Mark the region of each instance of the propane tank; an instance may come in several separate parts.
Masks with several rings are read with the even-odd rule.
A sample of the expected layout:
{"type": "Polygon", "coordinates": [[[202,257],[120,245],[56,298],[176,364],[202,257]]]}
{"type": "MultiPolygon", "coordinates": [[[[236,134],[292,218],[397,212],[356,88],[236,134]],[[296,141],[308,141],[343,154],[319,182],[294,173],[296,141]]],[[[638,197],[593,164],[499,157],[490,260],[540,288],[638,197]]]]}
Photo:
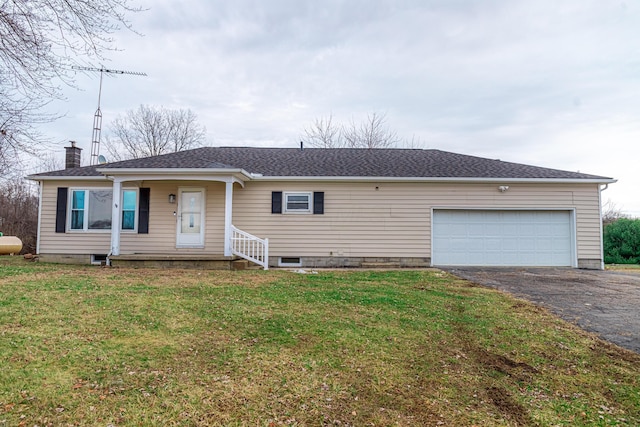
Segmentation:
{"type": "Polygon", "coordinates": [[[15,236],[4,236],[0,231],[0,255],[4,255],[8,254],[12,255],[15,254],[19,254],[22,249],[23,244],[19,238],[15,236]]]}

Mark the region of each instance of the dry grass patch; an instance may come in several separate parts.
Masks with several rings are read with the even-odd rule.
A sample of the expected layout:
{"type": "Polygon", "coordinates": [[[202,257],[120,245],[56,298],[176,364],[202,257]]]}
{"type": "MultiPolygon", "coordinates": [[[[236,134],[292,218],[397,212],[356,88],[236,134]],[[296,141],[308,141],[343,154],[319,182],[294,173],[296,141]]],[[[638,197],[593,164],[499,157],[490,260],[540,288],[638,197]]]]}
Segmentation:
{"type": "Polygon", "coordinates": [[[4,366],[0,378],[0,425],[247,425],[253,426],[304,425],[511,425],[640,425],[640,357],[588,335],[535,306],[488,289],[476,287],[439,271],[329,271],[314,275],[299,275],[284,271],[214,272],[210,271],[110,269],[27,263],[0,257],[0,358],[4,366]]]}
{"type": "Polygon", "coordinates": [[[606,270],[621,271],[623,271],[629,273],[635,273],[640,274],[640,265],[636,264],[607,264],[606,266],[606,270]]]}

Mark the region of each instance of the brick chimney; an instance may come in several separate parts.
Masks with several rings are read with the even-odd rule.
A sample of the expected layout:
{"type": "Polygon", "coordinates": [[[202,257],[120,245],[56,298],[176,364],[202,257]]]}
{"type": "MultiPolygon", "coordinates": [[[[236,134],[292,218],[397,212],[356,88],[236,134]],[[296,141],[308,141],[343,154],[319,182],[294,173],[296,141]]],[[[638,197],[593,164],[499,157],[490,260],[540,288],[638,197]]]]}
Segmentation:
{"type": "Polygon", "coordinates": [[[76,141],[69,141],[71,145],[70,147],[65,147],[66,152],[65,161],[65,169],[75,168],[80,167],[81,163],[81,153],[82,149],[76,146],[76,141]]]}

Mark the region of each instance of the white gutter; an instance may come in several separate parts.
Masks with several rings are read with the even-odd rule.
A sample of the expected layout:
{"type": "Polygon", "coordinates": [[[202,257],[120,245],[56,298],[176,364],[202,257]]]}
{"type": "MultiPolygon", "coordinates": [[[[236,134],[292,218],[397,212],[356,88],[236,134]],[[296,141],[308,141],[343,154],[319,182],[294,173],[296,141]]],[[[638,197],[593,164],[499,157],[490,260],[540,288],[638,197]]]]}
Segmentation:
{"type": "Polygon", "coordinates": [[[590,178],[586,179],[570,178],[503,178],[491,177],[487,178],[459,177],[378,177],[356,176],[352,177],[336,176],[312,176],[306,177],[302,176],[257,176],[253,175],[252,180],[259,181],[339,181],[362,182],[450,182],[504,183],[570,183],[593,184],[605,184],[618,182],[616,179],[608,178],[590,178]]]}
{"type": "Polygon", "coordinates": [[[70,181],[84,181],[107,180],[106,176],[99,175],[83,176],[38,176],[28,175],[26,179],[38,182],[55,180],[70,181]]]}
{"type": "MultiPolygon", "coordinates": [[[[552,183],[579,184],[608,184],[618,182],[613,178],[592,179],[534,178],[481,178],[459,177],[370,177],[356,176],[352,177],[330,176],[263,176],[246,172],[227,171],[227,174],[246,174],[244,180],[265,181],[325,182],[329,181],[334,182],[411,182],[426,183],[430,182],[445,183],[552,183]]],[[[199,180],[212,177],[211,173],[206,172],[192,173],[188,175],[182,174],[169,174],[165,171],[155,171],[151,172],[139,170],[137,174],[133,174],[134,170],[128,171],[132,175],[118,173],[119,169],[102,170],[109,176],[123,176],[130,180],[173,180],[177,179],[184,180],[192,179],[199,180]]],[[[106,176],[97,176],[43,176],[39,177],[27,176],[27,179],[38,181],[96,181],[110,179],[106,176]]]]}
{"type": "MultiPolygon", "coordinates": [[[[240,168],[205,169],[197,168],[151,168],[147,169],[129,168],[97,168],[97,172],[110,176],[125,176],[129,179],[195,179],[207,178],[213,175],[233,175],[242,181],[254,180],[259,181],[285,181],[308,182],[333,181],[346,182],[431,182],[454,183],[464,182],[479,183],[555,183],[588,184],[606,184],[618,182],[612,178],[551,178],[467,177],[397,177],[375,176],[264,176],[260,174],[252,173],[240,168]]],[[[96,180],[105,179],[105,176],[28,176],[27,178],[35,181],[56,180],[96,180]]]]}
{"type": "Polygon", "coordinates": [[[156,168],[152,169],[130,168],[99,168],[95,170],[102,175],[77,176],[51,175],[40,176],[34,175],[30,175],[25,178],[35,181],[45,181],[58,180],[71,181],[94,180],[108,179],[109,176],[128,176],[133,175],[136,177],[144,176],[148,179],[181,179],[185,176],[196,177],[199,179],[215,176],[227,176],[232,175],[241,181],[249,180],[258,175],[250,173],[243,169],[236,168],[232,169],[212,169],[190,168],[156,168]]]}

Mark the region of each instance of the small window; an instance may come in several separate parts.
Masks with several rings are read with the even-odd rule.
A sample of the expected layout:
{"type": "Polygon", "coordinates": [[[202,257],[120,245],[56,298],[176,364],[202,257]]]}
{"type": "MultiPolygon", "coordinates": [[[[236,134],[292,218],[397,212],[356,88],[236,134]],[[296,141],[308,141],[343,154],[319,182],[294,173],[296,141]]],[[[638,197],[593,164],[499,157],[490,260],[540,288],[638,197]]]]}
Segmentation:
{"type": "Polygon", "coordinates": [[[301,259],[300,257],[280,257],[279,260],[278,266],[283,267],[300,267],[302,266],[301,259]]]}
{"type": "Polygon", "coordinates": [[[137,191],[133,190],[123,190],[122,209],[122,221],[121,230],[135,230],[136,222],[137,191]]]}
{"type": "Polygon", "coordinates": [[[285,193],[284,195],[285,213],[311,213],[311,197],[312,193],[285,193]]]}
{"type": "Polygon", "coordinates": [[[85,197],[85,191],[73,191],[71,201],[71,221],[70,228],[73,230],[83,230],[84,228],[85,197]]]}

